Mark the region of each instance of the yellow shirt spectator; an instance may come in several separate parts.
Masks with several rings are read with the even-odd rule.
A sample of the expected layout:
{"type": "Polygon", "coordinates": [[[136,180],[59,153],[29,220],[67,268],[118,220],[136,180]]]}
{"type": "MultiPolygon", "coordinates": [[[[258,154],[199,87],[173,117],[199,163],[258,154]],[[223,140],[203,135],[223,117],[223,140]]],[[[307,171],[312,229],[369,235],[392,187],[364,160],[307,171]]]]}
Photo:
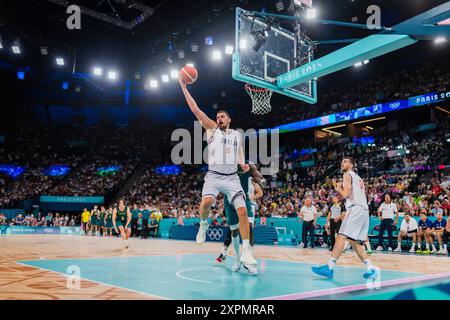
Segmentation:
{"type": "Polygon", "coordinates": [[[86,223],[90,221],[90,212],[88,211],[83,211],[81,216],[83,224],[84,223],[86,223]]]}

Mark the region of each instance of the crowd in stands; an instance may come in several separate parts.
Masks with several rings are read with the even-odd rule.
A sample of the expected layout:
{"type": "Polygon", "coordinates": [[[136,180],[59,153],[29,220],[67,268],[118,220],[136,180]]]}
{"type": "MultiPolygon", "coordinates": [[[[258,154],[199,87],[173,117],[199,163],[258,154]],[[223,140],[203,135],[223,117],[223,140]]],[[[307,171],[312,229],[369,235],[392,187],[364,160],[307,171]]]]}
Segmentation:
{"type": "Polygon", "coordinates": [[[46,215],[40,214],[17,214],[14,218],[8,219],[6,215],[0,212],[0,226],[18,226],[41,227],[73,227],[77,225],[77,221],[75,216],[67,214],[54,213],[49,213],[46,215]]]}

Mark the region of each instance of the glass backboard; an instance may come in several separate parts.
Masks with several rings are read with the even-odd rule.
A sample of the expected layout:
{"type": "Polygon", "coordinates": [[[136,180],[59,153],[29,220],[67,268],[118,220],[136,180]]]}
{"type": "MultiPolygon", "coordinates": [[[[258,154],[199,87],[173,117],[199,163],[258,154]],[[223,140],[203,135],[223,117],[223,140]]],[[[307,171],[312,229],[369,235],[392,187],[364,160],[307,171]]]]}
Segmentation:
{"type": "Polygon", "coordinates": [[[283,89],[277,87],[276,82],[277,77],[300,66],[313,60],[313,51],[310,45],[297,38],[293,33],[274,24],[269,25],[269,22],[262,18],[240,8],[236,8],[236,27],[235,52],[233,56],[233,79],[266,88],[278,93],[313,104],[317,102],[317,98],[316,81],[312,80],[292,87],[283,89]]]}

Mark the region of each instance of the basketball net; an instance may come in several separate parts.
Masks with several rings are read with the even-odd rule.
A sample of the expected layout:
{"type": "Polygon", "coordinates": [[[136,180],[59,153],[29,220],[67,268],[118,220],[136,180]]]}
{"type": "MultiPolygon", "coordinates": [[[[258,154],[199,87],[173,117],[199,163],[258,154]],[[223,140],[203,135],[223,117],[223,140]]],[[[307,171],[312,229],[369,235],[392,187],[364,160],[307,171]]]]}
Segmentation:
{"type": "Polygon", "coordinates": [[[273,91],[266,88],[260,87],[252,84],[246,83],[245,88],[246,92],[248,93],[252,100],[252,114],[262,115],[266,114],[270,112],[272,108],[270,102],[273,91]]]}

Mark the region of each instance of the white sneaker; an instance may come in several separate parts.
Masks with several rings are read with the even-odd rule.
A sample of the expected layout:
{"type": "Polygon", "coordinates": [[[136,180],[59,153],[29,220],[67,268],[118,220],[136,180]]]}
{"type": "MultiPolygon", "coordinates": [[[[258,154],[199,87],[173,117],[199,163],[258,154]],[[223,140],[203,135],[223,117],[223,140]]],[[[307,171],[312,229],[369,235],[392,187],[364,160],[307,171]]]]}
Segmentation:
{"type": "Polygon", "coordinates": [[[389,247],[388,250],[390,252],[392,252],[393,251],[391,247],[389,247]]]}
{"type": "Polygon", "coordinates": [[[257,265],[257,262],[252,255],[252,254],[249,250],[243,249],[242,254],[240,260],[242,263],[243,261],[244,266],[247,265],[257,265]]]}
{"type": "Polygon", "coordinates": [[[128,249],[129,245],[127,241],[123,242],[123,248],[128,249]]]}
{"type": "Polygon", "coordinates": [[[434,247],[431,251],[431,253],[437,253],[436,247],[435,249],[434,247]]]}
{"type": "Polygon", "coordinates": [[[199,243],[204,243],[206,240],[206,233],[209,227],[209,225],[208,221],[202,221],[201,220],[200,225],[198,232],[196,236],[196,242],[199,243]]]}
{"type": "MultiPolygon", "coordinates": [[[[394,251],[395,252],[401,252],[402,251],[401,247],[397,247],[394,251]]],[[[389,249],[392,251],[392,250],[390,247],[389,249]]]]}
{"type": "Polygon", "coordinates": [[[240,270],[243,263],[238,259],[236,259],[232,267],[232,272],[238,272],[240,270]]]}
{"type": "Polygon", "coordinates": [[[323,248],[327,248],[329,246],[325,243],[324,243],[320,246],[323,248]]]}
{"type": "Polygon", "coordinates": [[[376,251],[383,251],[384,250],[382,246],[378,246],[376,249],[376,251]]]}
{"type": "Polygon", "coordinates": [[[444,250],[442,248],[436,253],[439,254],[444,254],[444,250]]]}
{"type": "Polygon", "coordinates": [[[410,247],[412,248],[408,251],[411,253],[415,253],[415,247],[410,247]]]}
{"type": "Polygon", "coordinates": [[[258,271],[255,265],[254,265],[243,263],[243,265],[244,269],[248,271],[249,274],[253,275],[257,275],[258,273],[258,271]]]}
{"type": "Polygon", "coordinates": [[[299,246],[300,248],[304,248],[305,247],[304,243],[300,243],[299,246]]]}
{"type": "Polygon", "coordinates": [[[443,254],[444,255],[448,255],[448,250],[447,249],[443,249],[442,255],[443,254]]]}

